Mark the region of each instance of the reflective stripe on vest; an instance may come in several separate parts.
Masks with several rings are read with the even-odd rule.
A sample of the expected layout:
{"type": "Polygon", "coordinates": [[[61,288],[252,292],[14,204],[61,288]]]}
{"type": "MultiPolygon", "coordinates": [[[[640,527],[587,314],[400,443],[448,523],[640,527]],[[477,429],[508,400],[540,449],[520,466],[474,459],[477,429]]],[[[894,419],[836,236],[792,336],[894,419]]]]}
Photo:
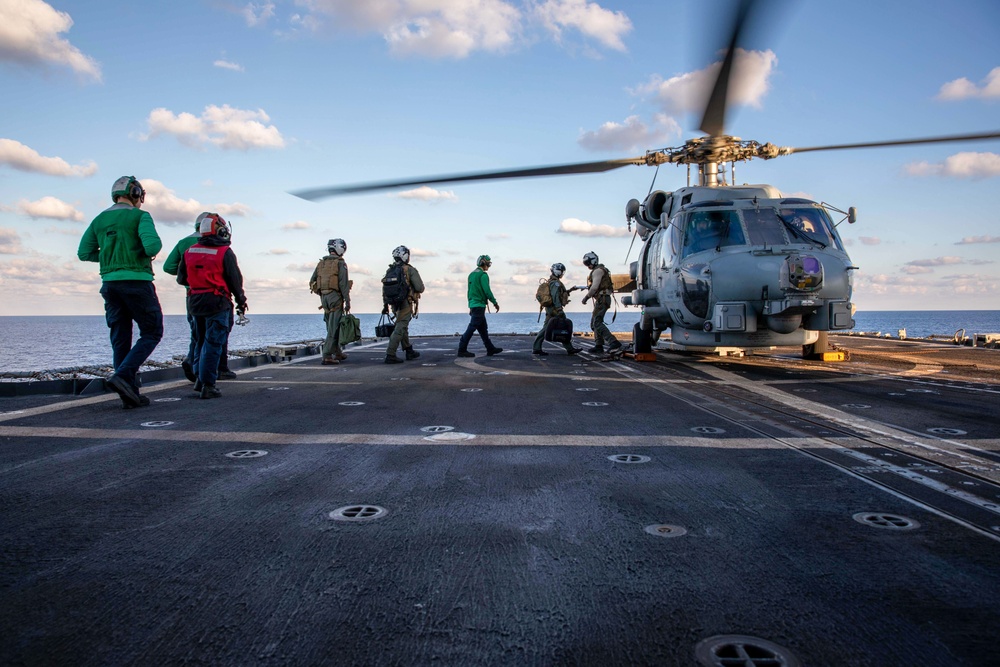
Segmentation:
{"type": "Polygon", "coordinates": [[[227,247],[211,247],[195,244],[185,252],[185,258],[190,294],[199,294],[212,293],[229,298],[230,293],[224,278],[223,260],[227,247]]]}

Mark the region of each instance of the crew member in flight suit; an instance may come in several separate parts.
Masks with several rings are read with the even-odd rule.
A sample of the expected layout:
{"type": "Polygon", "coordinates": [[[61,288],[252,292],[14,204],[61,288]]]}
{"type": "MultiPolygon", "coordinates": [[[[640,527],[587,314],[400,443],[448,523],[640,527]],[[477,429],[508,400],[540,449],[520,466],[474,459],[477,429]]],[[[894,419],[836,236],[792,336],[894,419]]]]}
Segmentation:
{"type": "MultiPolygon", "coordinates": [[[[416,315],[419,299],[425,288],[421,278],[417,270],[409,264],[410,252],[407,247],[400,245],[393,250],[392,255],[395,263],[403,265],[408,286],[407,298],[401,307],[392,306],[395,323],[394,329],[389,339],[386,351],[385,363],[390,364],[404,362],[395,355],[400,344],[405,352],[405,360],[415,360],[421,355],[414,350],[409,340],[408,331],[409,322],[416,315]]],[[[390,306],[386,305],[382,312],[387,313],[390,306]]]]}
{"type": "MultiPolygon", "coordinates": [[[[551,299],[551,305],[545,305],[546,316],[544,322],[533,343],[533,354],[545,356],[549,354],[542,349],[546,330],[551,320],[556,317],[565,317],[563,308],[569,301],[569,294],[561,280],[565,272],[565,265],[561,263],[556,263],[550,266],[551,273],[548,282],[549,292],[551,299]]],[[[581,348],[574,347],[570,341],[565,341],[563,346],[568,355],[574,355],[580,352],[581,348]]]]}
{"type": "Polygon", "coordinates": [[[587,282],[588,290],[581,300],[584,305],[589,299],[593,299],[593,311],[591,325],[595,338],[595,345],[590,351],[594,353],[603,354],[605,350],[604,343],[608,343],[607,352],[612,353],[620,349],[622,345],[610,331],[604,321],[605,316],[610,307],[613,293],[613,283],[610,273],[604,265],[599,263],[598,255],[593,252],[588,252],[583,257],[583,264],[591,270],[587,282]]]}
{"type": "Polygon", "coordinates": [[[344,313],[350,312],[350,292],[351,282],[348,277],[348,268],[343,256],[348,246],[342,238],[328,240],[328,255],[320,260],[310,279],[310,290],[320,296],[327,332],[322,348],[322,365],[336,365],[347,358],[341,348],[339,340],[339,330],[344,313]]]}

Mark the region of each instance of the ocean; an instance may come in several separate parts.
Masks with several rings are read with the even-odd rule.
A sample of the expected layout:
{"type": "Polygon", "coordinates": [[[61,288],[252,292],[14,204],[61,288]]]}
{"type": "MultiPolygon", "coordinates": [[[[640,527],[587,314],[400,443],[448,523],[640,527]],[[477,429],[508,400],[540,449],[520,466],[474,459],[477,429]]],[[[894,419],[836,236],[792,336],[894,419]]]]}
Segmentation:
{"type": "MultiPolygon", "coordinates": [[[[103,316],[0,316],[0,372],[33,372],[96,365],[111,365],[111,354],[108,329],[103,316]]],[[[905,329],[908,337],[950,336],[964,328],[967,334],[1000,332],[1000,311],[876,311],[855,313],[856,331],[897,335],[899,329],[905,329]]],[[[230,339],[230,350],[260,349],[272,344],[322,340],[326,332],[321,314],[295,315],[263,315],[251,313],[249,325],[234,327],[230,339]]],[[[189,329],[184,315],[166,315],[164,319],[164,336],[151,357],[151,361],[168,362],[187,353],[189,329]]],[[[457,335],[463,333],[469,321],[468,314],[422,313],[410,324],[411,335],[457,335]]],[[[538,331],[537,313],[501,313],[487,315],[491,333],[527,334],[538,331]]],[[[614,324],[607,318],[611,331],[629,333],[639,317],[638,309],[619,310],[614,324]]],[[[372,337],[379,314],[356,314],[361,321],[363,336],[372,337]]],[[[589,330],[589,312],[569,312],[577,331],[589,330]]],[[[473,340],[473,349],[479,348],[481,344],[477,335],[473,340]]]]}

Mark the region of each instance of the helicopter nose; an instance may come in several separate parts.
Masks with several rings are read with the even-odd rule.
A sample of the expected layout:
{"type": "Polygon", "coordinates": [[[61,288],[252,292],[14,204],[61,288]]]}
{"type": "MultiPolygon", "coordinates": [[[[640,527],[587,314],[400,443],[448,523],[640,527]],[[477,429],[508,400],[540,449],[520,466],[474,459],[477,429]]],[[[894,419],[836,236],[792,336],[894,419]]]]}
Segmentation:
{"type": "Polygon", "coordinates": [[[823,266],[818,258],[808,255],[790,255],[785,262],[785,272],[789,286],[793,289],[801,291],[813,291],[819,288],[823,282],[823,266]]]}

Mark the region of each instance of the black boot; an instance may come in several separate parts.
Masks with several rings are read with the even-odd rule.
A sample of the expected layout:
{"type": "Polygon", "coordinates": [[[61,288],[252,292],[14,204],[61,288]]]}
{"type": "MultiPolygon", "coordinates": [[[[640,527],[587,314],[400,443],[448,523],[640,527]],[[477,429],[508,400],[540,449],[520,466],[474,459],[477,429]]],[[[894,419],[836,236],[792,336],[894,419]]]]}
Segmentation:
{"type": "Polygon", "coordinates": [[[420,353],[414,350],[412,346],[408,348],[404,348],[405,356],[405,360],[412,360],[416,359],[420,357],[420,353]]]}

